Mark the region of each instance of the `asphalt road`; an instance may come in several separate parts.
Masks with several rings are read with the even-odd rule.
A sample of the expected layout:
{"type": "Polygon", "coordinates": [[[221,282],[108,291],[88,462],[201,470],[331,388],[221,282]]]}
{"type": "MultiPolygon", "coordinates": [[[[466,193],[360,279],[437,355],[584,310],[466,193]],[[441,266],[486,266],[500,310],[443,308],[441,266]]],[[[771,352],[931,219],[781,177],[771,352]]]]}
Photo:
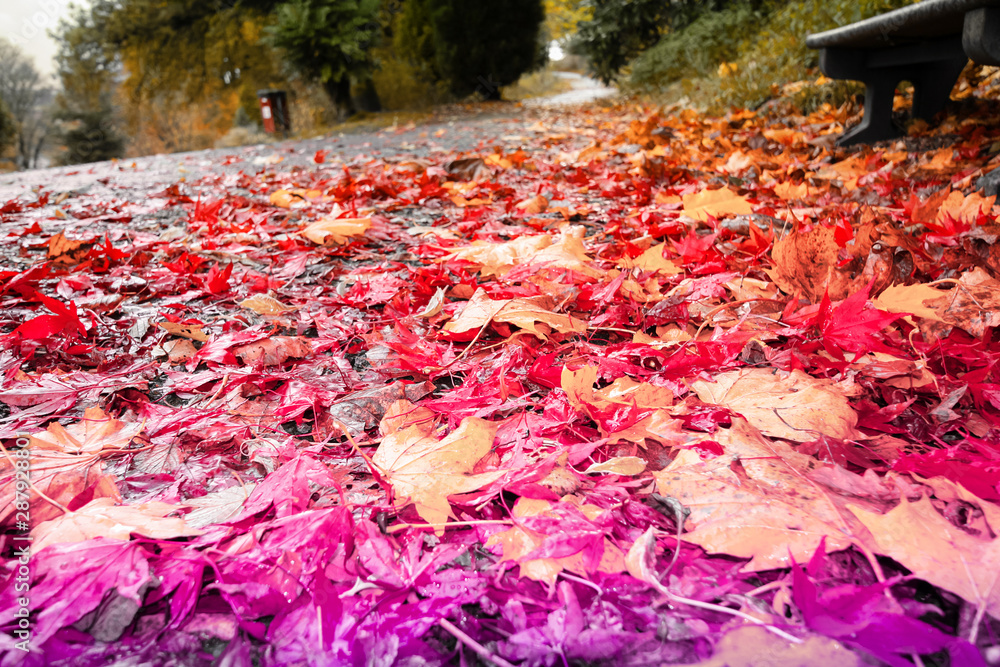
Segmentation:
{"type": "Polygon", "coordinates": [[[452,154],[483,150],[495,144],[507,147],[526,141],[525,128],[531,126],[557,132],[564,108],[612,95],[615,91],[579,74],[564,73],[574,87],[572,91],[547,98],[536,98],[523,104],[501,103],[449,108],[438,112],[426,123],[373,130],[360,130],[307,139],[290,140],[239,147],[156,155],[112,161],[0,174],[0,205],[15,198],[25,202],[35,199],[39,192],[110,199],[122,198],[135,202],[137,197],[181,181],[196,181],[206,176],[222,176],[242,172],[250,175],[268,171],[289,171],[297,167],[315,167],[313,157],[318,150],[325,150],[327,163],[362,163],[374,159],[410,155],[423,158],[445,153],[452,154]]]}

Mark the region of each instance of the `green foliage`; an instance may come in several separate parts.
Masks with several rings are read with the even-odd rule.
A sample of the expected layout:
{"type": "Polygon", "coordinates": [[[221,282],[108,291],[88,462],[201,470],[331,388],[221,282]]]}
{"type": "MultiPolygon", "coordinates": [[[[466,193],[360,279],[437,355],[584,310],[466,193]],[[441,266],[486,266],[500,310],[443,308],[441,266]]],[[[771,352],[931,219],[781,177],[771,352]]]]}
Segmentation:
{"type": "Polygon", "coordinates": [[[766,13],[747,2],[740,2],[717,12],[705,12],[681,29],[672,31],[663,37],[655,46],[639,55],[630,65],[631,74],[627,85],[642,92],[659,92],[671,83],[681,79],[705,76],[717,70],[720,63],[730,61],[737,56],[742,41],[734,36],[752,34],[757,30],[766,13]]]}
{"type": "Polygon", "coordinates": [[[401,16],[396,47],[398,53],[408,55],[428,79],[445,82],[453,96],[464,97],[476,91],[488,98],[499,99],[501,87],[516,82],[522,74],[542,64],[539,43],[540,27],[544,18],[542,0],[483,0],[473,3],[456,0],[408,0],[401,16]]]}
{"type": "MultiPolygon", "coordinates": [[[[605,83],[613,82],[628,62],[647,49],[658,43],[664,34],[684,28],[706,14],[720,10],[734,4],[757,6],[762,0],[644,0],[586,0],[592,18],[579,24],[579,29],[570,46],[572,52],[586,56],[594,74],[605,83]]],[[[701,50],[699,44],[691,44],[695,51],[701,50]]]]}
{"type": "Polygon", "coordinates": [[[107,160],[122,157],[124,153],[124,140],[117,132],[110,107],[95,111],[67,114],[63,117],[66,129],[60,134],[61,142],[65,145],[65,150],[59,159],[60,163],[66,165],[107,160]]]}
{"type": "MultiPolygon", "coordinates": [[[[793,0],[776,9],[759,32],[745,43],[736,61],[737,70],[734,75],[723,78],[718,83],[717,110],[730,106],[757,107],[772,96],[772,84],[816,77],[819,52],[804,46],[807,35],[858,21],[909,4],[914,0],[793,0]]],[[[849,93],[845,87],[834,92],[833,101],[849,93]]]]}
{"type": "Polygon", "coordinates": [[[662,0],[590,0],[592,19],[579,24],[571,50],[587,57],[594,74],[605,83],[611,83],[628,61],[657,42],[669,23],[671,4],[662,0]]]}
{"type": "Polygon", "coordinates": [[[301,75],[322,85],[343,117],[354,112],[350,92],[350,76],[368,75],[372,66],[370,49],[381,30],[378,22],[379,0],[290,0],[277,7],[274,25],[268,31],[270,42],[283,52],[289,64],[301,75]]]}

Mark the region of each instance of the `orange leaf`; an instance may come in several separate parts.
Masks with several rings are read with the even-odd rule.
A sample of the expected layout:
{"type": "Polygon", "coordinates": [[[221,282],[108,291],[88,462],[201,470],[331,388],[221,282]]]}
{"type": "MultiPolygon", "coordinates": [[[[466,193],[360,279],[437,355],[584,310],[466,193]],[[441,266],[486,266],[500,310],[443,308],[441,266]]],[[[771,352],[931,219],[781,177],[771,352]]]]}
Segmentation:
{"type": "Polygon", "coordinates": [[[753,213],[752,207],[746,199],[726,187],[716,190],[704,190],[700,192],[683,196],[683,213],[696,220],[705,221],[711,216],[717,218],[728,214],[739,215],[748,215],[753,213]]]}
{"type": "Polygon", "coordinates": [[[347,243],[354,237],[363,236],[371,225],[371,218],[338,218],[326,217],[302,229],[299,233],[315,243],[322,245],[334,245],[347,243]]]}
{"type": "Polygon", "coordinates": [[[546,296],[520,298],[501,300],[491,300],[482,288],[478,288],[458,317],[446,324],[444,330],[457,335],[478,330],[492,322],[506,322],[528,331],[546,341],[549,330],[580,333],[586,331],[586,324],[582,321],[567,315],[558,314],[551,311],[555,304],[551,298],[546,296]]]}
{"type": "MultiPolygon", "coordinates": [[[[872,533],[877,551],[896,560],[918,577],[958,595],[978,606],[985,605],[988,613],[995,618],[1000,617],[1000,538],[979,534],[971,534],[958,528],[936,510],[928,497],[924,496],[914,503],[903,498],[900,504],[883,515],[855,507],[849,508],[872,533]]],[[[983,512],[993,535],[1000,534],[1000,507],[979,499],[961,487],[956,487],[960,499],[964,502],[978,507],[983,512]]],[[[949,483],[938,477],[936,484],[949,483]]]]}

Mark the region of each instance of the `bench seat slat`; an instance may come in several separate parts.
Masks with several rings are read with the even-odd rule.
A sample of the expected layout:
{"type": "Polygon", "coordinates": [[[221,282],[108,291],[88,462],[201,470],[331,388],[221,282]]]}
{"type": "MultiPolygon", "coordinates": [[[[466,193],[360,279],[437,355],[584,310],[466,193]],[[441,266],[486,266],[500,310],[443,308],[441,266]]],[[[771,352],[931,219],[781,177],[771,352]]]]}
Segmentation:
{"type": "Polygon", "coordinates": [[[966,12],[983,7],[1000,7],[1000,0],[925,0],[916,4],[907,6],[848,25],[807,36],[806,46],[816,49],[830,47],[881,48],[920,41],[962,32],[964,16],[966,12]]]}

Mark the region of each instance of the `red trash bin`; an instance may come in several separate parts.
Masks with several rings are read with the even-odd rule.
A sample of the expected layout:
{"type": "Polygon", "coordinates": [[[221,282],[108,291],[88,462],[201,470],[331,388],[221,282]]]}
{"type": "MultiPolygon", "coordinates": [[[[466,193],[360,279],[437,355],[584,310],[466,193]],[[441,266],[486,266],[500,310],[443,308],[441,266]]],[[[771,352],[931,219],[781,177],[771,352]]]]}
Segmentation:
{"type": "Polygon", "coordinates": [[[258,90],[257,94],[260,105],[265,133],[280,133],[285,136],[290,131],[290,119],[287,107],[287,97],[285,91],[279,90],[258,90]]]}

